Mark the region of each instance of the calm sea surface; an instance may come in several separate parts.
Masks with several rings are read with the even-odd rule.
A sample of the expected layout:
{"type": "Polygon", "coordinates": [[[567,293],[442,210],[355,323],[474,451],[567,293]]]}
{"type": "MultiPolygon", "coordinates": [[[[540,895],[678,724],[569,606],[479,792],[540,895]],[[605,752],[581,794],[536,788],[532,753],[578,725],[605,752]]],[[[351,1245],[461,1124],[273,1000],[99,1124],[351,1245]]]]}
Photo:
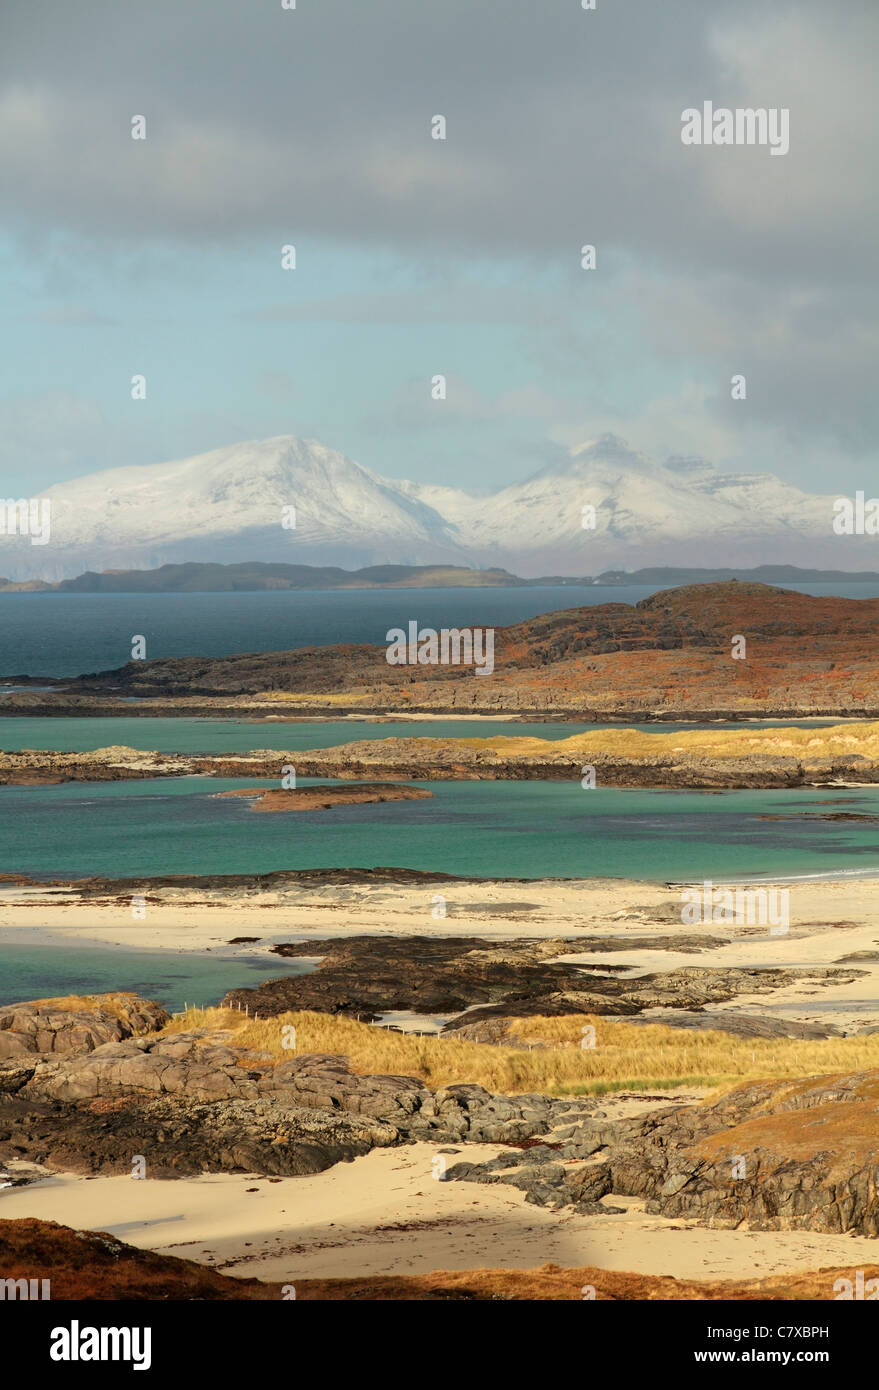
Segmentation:
{"type": "MultiPolygon", "coordinates": [[[[146,637],[146,657],[219,656],[239,652],[284,650],[345,642],[384,643],[387,630],[414,619],[427,626],[503,626],[554,610],[609,603],[632,604],[656,591],[652,586],[568,586],[538,588],[333,591],[288,591],[256,593],[125,595],[89,594],[0,594],[0,677],[27,675],[68,676],[116,668],[130,659],[133,635],[146,637]]],[[[788,586],[819,595],[833,594],[860,599],[879,596],[879,586],[845,584],[788,586]]]]}
{"type": "Polygon", "coordinates": [[[737,876],[871,873],[879,869],[879,824],[821,818],[835,811],[879,817],[879,788],[704,792],[600,788],[584,790],[578,781],[419,782],[433,791],[432,800],[281,814],[254,812],[246,800],[216,796],[221,791],[254,784],[254,779],[191,778],[0,789],[0,871],[52,877],[262,873],[280,869],[393,866],[479,877],[616,877],[637,880],[696,880],[737,876]]]}
{"type": "MultiPolygon", "coordinates": [[[[215,754],[247,752],[256,749],[288,751],[328,748],[356,740],[401,737],[457,738],[518,737],[530,736],[556,740],[602,728],[623,729],[627,727],[655,733],[728,728],[726,724],[660,723],[639,724],[611,723],[480,721],[466,719],[369,721],[353,720],[286,722],[186,718],[118,717],[0,717],[0,749],[7,751],[32,749],[80,752],[121,745],[148,751],[215,754]]],[[[748,721],[745,727],[755,729],[782,726],[817,727],[837,723],[841,720],[748,721]]]]}

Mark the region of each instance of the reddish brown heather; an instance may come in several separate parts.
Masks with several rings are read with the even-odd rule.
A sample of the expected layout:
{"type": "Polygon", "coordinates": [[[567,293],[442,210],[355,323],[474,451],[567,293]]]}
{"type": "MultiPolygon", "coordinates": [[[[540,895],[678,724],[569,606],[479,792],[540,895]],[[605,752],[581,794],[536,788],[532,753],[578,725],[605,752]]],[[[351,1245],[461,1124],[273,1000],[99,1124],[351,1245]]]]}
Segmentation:
{"type": "MultiPolygon", "coordinates": [[[[478,676],[472,665],[389,666],[384,646],[351,645],[232,656],[142,661],[68,685],[69,698],[121,690],[147,697],[292,696],[299,705],[404,710],[578,711],[633,713],[643,709],[667,712],[854,712],[879,708],[879,599],[820,598],[756,583],[731,582],[683,587],[657,593],[635,605],[616,603],[554,612],[496,631],[494,674],[478,676]],[[732,641],[742,635],[746,640],[746,659],[732,659],[732,641]]],[[[401,606],[400,626],[413,615],[401,606]]]]}

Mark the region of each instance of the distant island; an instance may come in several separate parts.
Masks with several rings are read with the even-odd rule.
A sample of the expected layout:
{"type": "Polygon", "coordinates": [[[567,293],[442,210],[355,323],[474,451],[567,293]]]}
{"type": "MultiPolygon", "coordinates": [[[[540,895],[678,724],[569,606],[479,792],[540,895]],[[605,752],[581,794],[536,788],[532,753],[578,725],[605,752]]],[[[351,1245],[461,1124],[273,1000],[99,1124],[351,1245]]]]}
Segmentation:
{"type": "MultiPolygon", "coordinates": [[[[611,602],[557,609],[493,630],[491,679],[482,676],[474,645],[462,644],[443,662],[439,651],[425,662],[388,663],[389,644],[349,643],[222,655],[136,659],[109,670],[59,677],[32,677],[0,672],[0,685],[17,687],[4,693],[3,714],[277,718],[443,715],[582,720],[684,720],[833,717],[879,719],[879,666],[872,642],[879,623],[879,597],[819,597],[777,586],[733,580],[725,583],[670,587],[643,597],[622,594],[611,602]]],[[[418,775],[373,766],[371,776],[418,775]]]]}
{"type": "Polygon", "coordinates": [[[289,590],[354,590],[371,589],[601,586],[621,587],[650,586],[665,588],[681,585],[737,581],[784,585],[794,583],[879,583],[879,572],[807,569],[789,565],[765,565],[749,569],[649,567],[634,571],[610,570],[595,576],[544,576],[525,579],[501,568],[478,569],[448,565],[379,565],[357,569],[249,561],[229,564],[194,562],[164,565],[154,569],[88,571],[76,577],[52,583],[41,580],[13,581],[0,577],[0,593],[92,593],[251,592],[289,590]]]}
{"type": "Polygon", "coordinates": [[[556,584],[589,584],[591,579],[544,578],[527,581],[502,569],[475,569],[463,566],[441,565],[412,566],[391,564],[372,566],[349,571],[339,567],[248,561],[228,564],[201,562],[167,564],[155,569],[88,571],[77,577],[52,583],[39,580],[15,582],[0,578],[0,592],[113,593],[226,592],[251,592],[289,590],[317,590],[542,586],[556,584]]]}

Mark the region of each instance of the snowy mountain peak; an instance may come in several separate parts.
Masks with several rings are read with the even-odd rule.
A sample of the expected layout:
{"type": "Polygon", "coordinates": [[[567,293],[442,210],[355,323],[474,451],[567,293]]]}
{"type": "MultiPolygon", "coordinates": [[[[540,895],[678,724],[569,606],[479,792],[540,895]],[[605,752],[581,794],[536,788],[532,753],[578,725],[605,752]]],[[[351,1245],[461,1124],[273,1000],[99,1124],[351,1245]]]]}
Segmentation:
{"type": "Polygon", "coordinates": [[[586,441],[570,450],[571,459],[579,462],[584,461],[601,462],[606,461],[629,464],[647,461],[645,456],[630,448],[626,441],[609,431],[592,440],[586,441]]]}
{"type": "Polygon", "coordinates": [[[606,434],[573,448],[569,457],[493,493],[482,496],[453,487],[387,479],[317,440],[284,435],[234,444],[188,458],[91,474],[51,488],[52,520],[50,544],[32,546],[26,537],[0,535],[0,573],[15,579],[72,577],[87,569],[149,567],[188,560],[241,561],[252,559],[356,567],[384,563],[501,566],[527,576],[545,573],[577,575],[657,564],[827,563],[854,570],[866,561],[857,538],[834,537],[832,498],[812,496],[772,475],[719,473],[702,458],[673,456],[661,463],[630,447],[618,435],[606,434]]]}

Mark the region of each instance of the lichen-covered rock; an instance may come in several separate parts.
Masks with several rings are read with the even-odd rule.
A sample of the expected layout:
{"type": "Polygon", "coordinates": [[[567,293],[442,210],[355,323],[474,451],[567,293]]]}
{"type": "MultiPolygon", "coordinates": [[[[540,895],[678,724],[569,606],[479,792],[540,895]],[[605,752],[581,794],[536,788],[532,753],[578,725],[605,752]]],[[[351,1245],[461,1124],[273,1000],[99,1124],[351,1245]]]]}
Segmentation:
{"type": "Polygon", "coordinates": [[[133,1155],[142,1152],[160,1175],[229,1169],[270,1173],[313,1172],[379,1145],[424,1140],[445,1143],[456,1140],[510,1143],[539,1134],[583,1110],[583,1102],[534,1096],[499,1097],[476,1085],[451,1086],[433,1091],[414,1077],[352,1074],[344,1057],[308,1053],[277,1062],[268,1054],[233,1048],[202,1029],[196,1031],[108,1043],[81,1057],[42,1056],[0,1064],[0,1156],[13,1155],[81,1171],[127,1171],[133,1155]]]}
{"type": "Polygon", "coordinates": [[[764,1082],[740,1086],[711,1104],[667,1108],[641,1117],[602,1124],[593,1119],[582,1122],[557,1150],[563,1165],[535,1162],[533,1150],[517,1164],[495,1160],[482,1164],[457,1163],[446,1175],[454,1181],[503,1181],[525,1190],[529,1200],[608,1212],[602,1198],[614,1194],[646,1198],[646,1211],[667,1217],[692,1219],[710,1227],[746,1226],[767,1230],[806,1230],[879,1236],[879,1070],[789,1082],[764,1082]]]}
{"type": "MultiPolygon", "coordinates": [[[[38,1054],[56,1054],[75,1056],[88,1053],[109,1042],[116,1042],[161,1028],[169,1021],[169,1014],[159,1003],[143,1000],[134,994],[125,996],[122,1008],[100,1007],[68,1010],[51,1003],[31,1002],[0,1007],[0,1059],[38,1054]]],[[[120,996],[110,996],[118,1001],[120,996]]]]}

